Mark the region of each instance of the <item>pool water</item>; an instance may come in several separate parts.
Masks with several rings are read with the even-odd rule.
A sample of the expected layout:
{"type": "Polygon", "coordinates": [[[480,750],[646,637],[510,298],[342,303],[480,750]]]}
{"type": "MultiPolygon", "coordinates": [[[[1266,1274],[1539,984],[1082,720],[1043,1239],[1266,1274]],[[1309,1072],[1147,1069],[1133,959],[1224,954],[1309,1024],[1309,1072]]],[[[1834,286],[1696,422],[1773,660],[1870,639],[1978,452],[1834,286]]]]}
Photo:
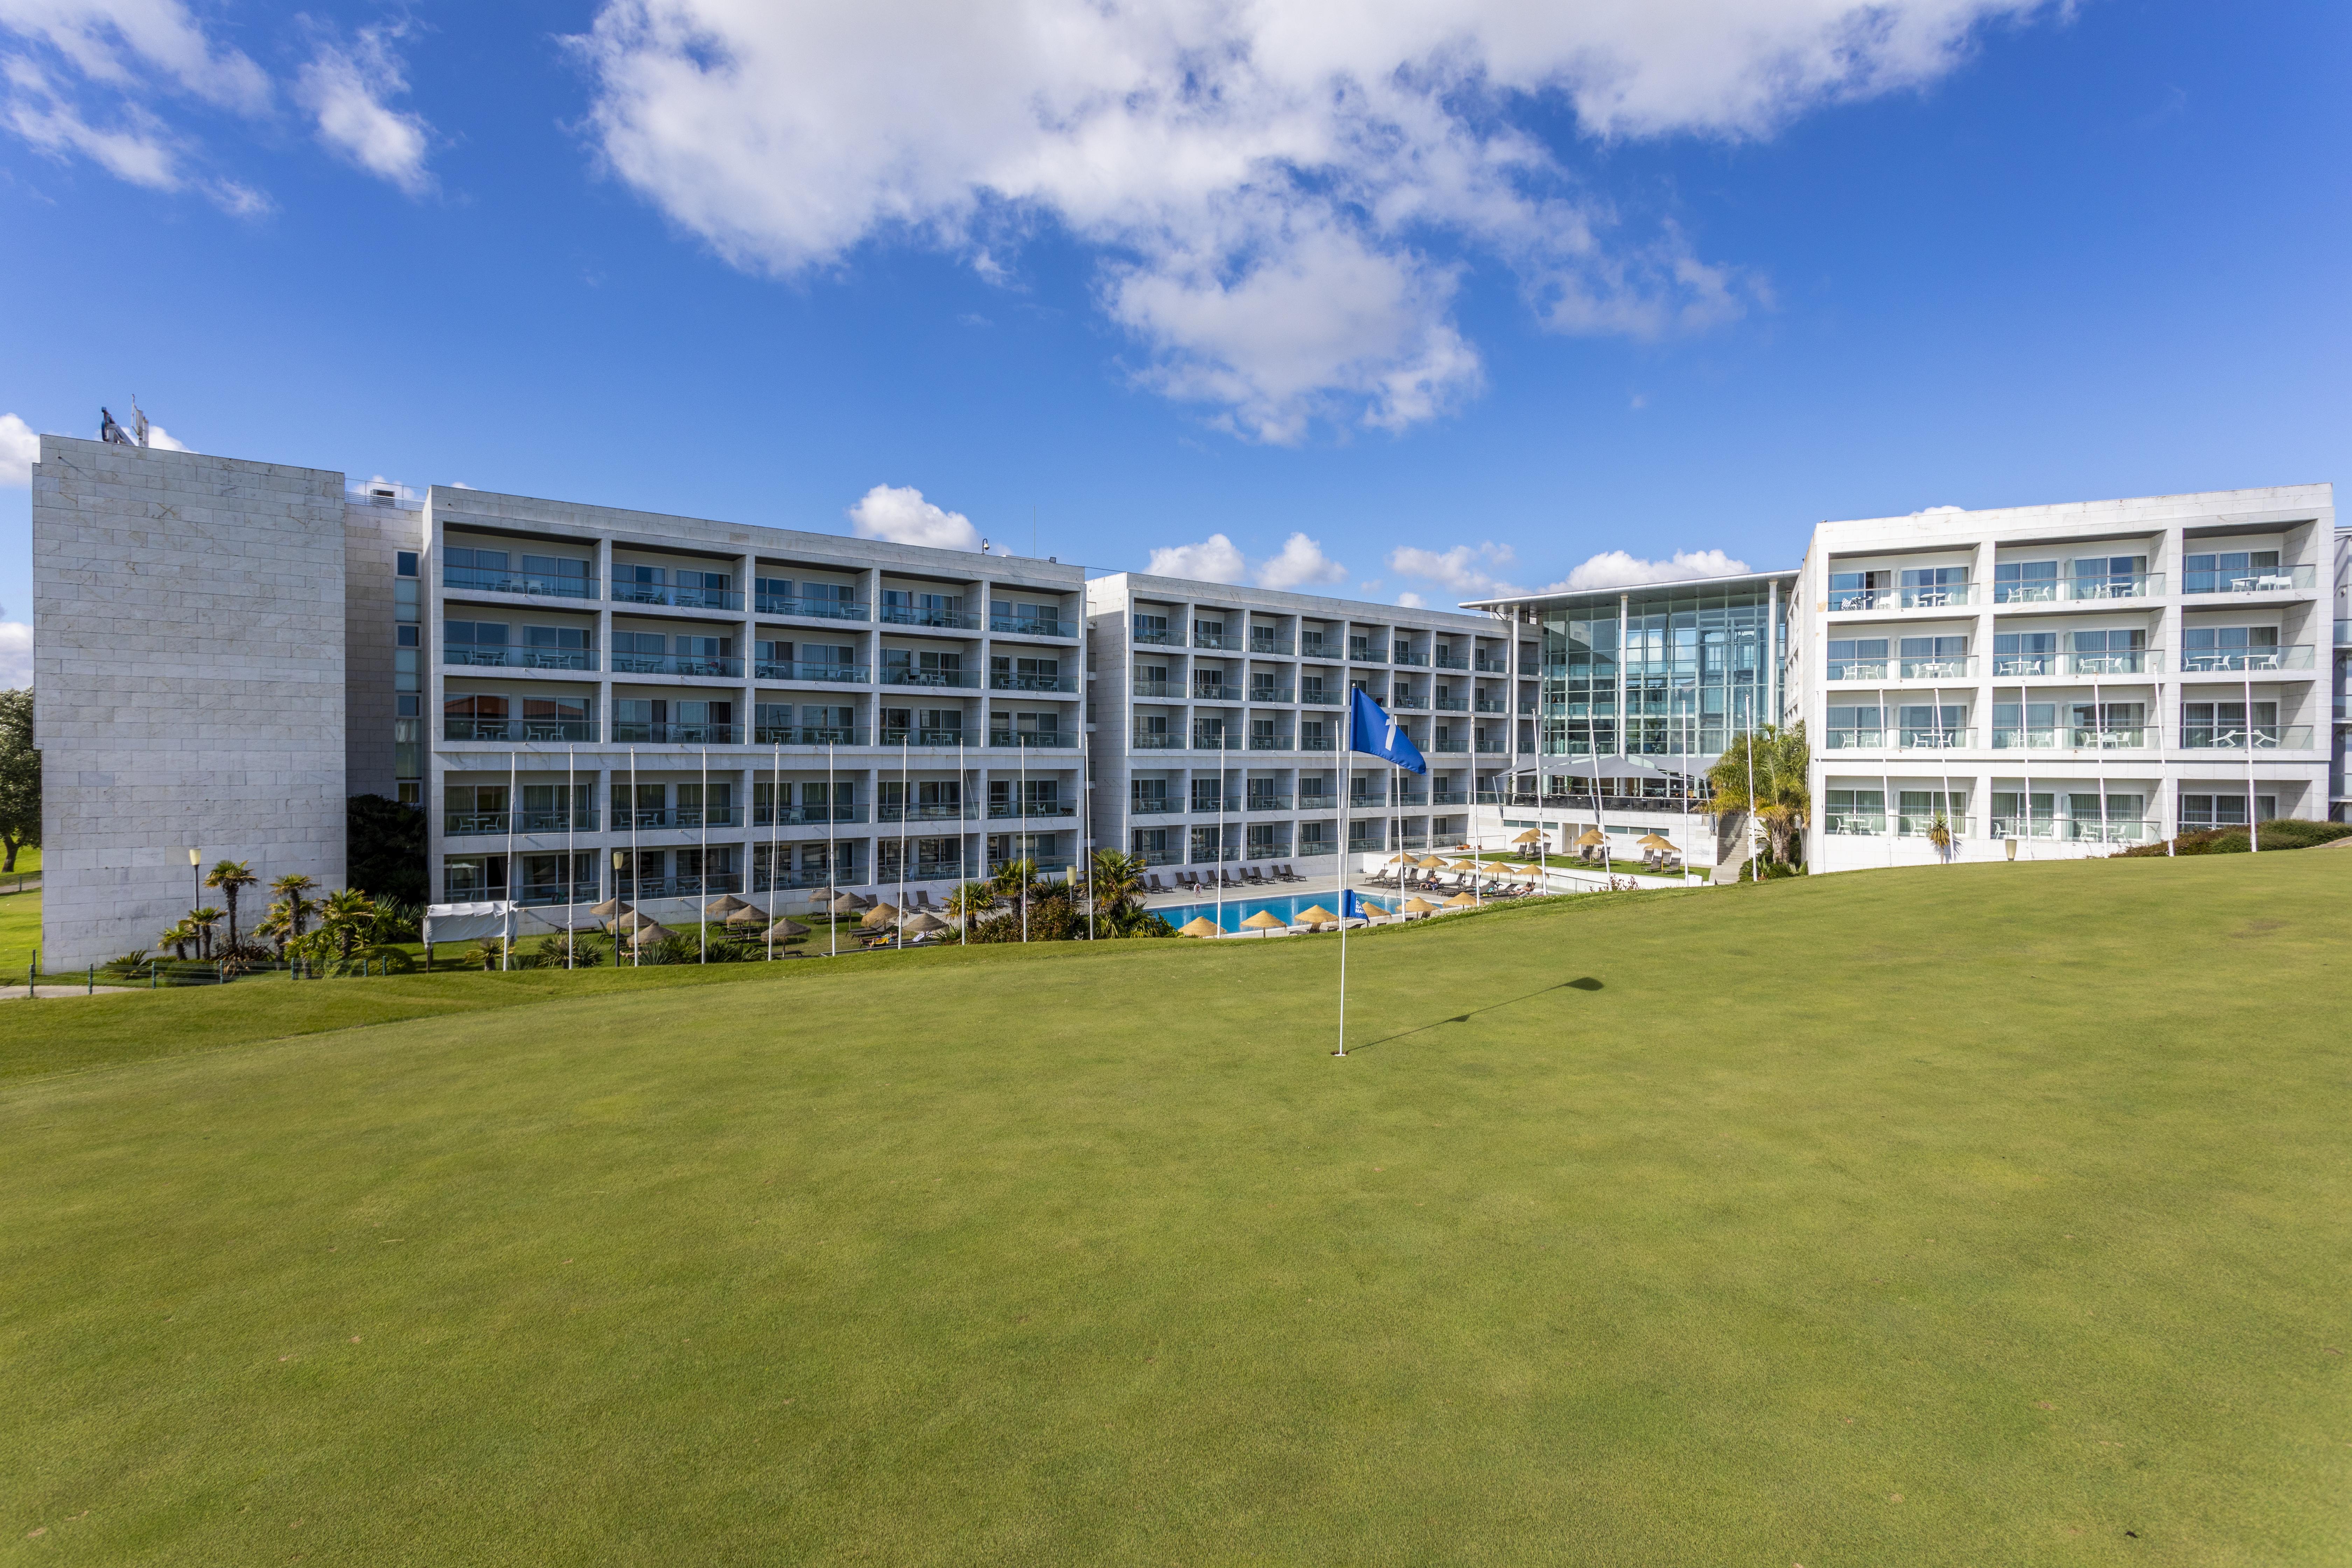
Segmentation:
{"type": "MultiPolygon", "coordinates": [[[[1273,897],[1251,897],[1237,895],[1226,899],[1222,907],[1222,924],[1227,931],[1241,931],[1241,922],[1257,912],[1268,911],[1290,924],[1303,910],[1318,904],[1326,910],[1337,910],[1339,894],[1328,886],[1319,890],[1273,897]]],[[[1218,922],[1221,910],[1215,902],[1205,902],[1156,908],[1152,910],[1180,929],[1194,918],[1204,917],[1218,922]]],[[[1365,899],[1360,892],[1359,899],[1384,909],[1393,908],[1393,900],[1365,899]]]]}

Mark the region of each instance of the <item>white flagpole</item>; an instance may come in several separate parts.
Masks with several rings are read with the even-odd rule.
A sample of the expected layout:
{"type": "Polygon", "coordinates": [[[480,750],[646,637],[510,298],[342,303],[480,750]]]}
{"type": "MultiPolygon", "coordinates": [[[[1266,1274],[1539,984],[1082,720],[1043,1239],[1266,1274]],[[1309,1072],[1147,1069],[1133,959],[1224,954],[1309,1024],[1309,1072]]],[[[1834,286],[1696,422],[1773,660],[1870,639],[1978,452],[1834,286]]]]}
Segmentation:
{"type": "Polygon", "coordinates": [[[781,744],[778,741],[772,748],[770,879],[765,890],[770,899],[766,941],[767,961],[773,962],[774,924],[781,918],[777,860],[783,786],[781,780],[781,744]]]}
{"type": "Polygon", "coordinates": [[[968,743],[959,730],[959,865],[958,895],[962,904],[959,926],[959,946],[968,947],[969,927],[973,917],[968,889],[968,837],[963,828],[962,800],[968,783],[968,743]]]}
{"type": "Polygon", "coordinates": [[[1354,722],[1354,695],[1350,690],[1347,717],[1343,722],[1340,752],[1339,864],[1337,899],[1339,914],[1339,1047],[1332,1055],[1346,1058],[1346,987],[1347,925],[1344,916],[1348,875],[1347,863],[1349,822],[1349,802],[1352,778],[1352,732],[1354,722]]]}
{"type": "Polygon", "coordinates": [[[907,918],[908,847],[907,826],[911,808],[908,760],[910,748],[910,731],[902,731],[902,758],[900,833],[899,837],[900,891],[898,920],[895,924],[893,947],[904,950],[904,921],[907,918]]]}
{"type": "Polygon", "coordinates": [[[1747,713],[1746,758],[1748,801],[1745,828],[1748,843],[1751,880],[1760,882],[1760,868],[1756,857],[1757,814],[1753,748],[1755,708],[1754,691],[1745,694],[1748,699],[1745,705],[1747,713]]]}
{"type": "Polygon", "coordinates": [[[1024,944],[1028,942],[1029,921],[1029,882],[1036,868],[1027,854],[1034,842],[1026,828],[1025,768],[1027,740],[1018,731],[1016,716],[1014,738],[1017,743],[1019,773],[1018,793],[1014,809],[1016,833],[1014,863],[1027,863],[1028,869],[1021,873],[1022,883],[1020,895],[1022,934],[1021,941],[1024,944]]]}
{"type": "Polygon", "coordinates": [[[576,873],[575,869],[576,809],[575,794],[576,746],[567,745],[567,773],[565,805],[565,818],[567,825],[567,842],[564,870],[566,918],[565,968],[573,969],[573,952],[576,942],[576,873]]]}
{"type": "Polygon", "coordinates": [[[698,912],[698,963],[707,963],[708,913],[708,834],[709,809],[708,788],[708,752],[706,743],[700,752],[700,804],[698,807],[698,825],[699,832],[698,912]]]}
{"type": "MultiPolygon", "coordinates": [[[[635,748],[629,750],[630,786],[629,814],[631,891],[642,897],[642,863],[638,848],[637,768],[635,748]]],[[[640,966],[641,954],[638,943],[634,940],[641,927],[630,929],[632,968],[640,966]]],[[[630,913],[637,915],[642,924],[642,912],[633,902],[630,913]]]]}
{"type": "Polygon", "coordinates": [[[508,911],[507,931],[503,938],[500,967],[502,971],[510,968],[514,913],[520,887],[514,850],[515,829],[519,801],[519,753],[510,752],[510,770],[509,791],[507,814],[509,820],[507,837],[508,911]]]}
{"type": "Polygon", "coordinates": [[[2255,731],[2250,677],[2242,684],[2244,709],[2244,731],[2248,754],[2247,772],[2247,802],[2250,853],[2259,851],[2259,818],[2255,792],[2255,731]]]}
{"type": "Polygon", "coordinates": [[[1079,819],[1080,854],[1086,875],[1089,942],[1097,940],[1090,831],[1091,823],[1090,809],[1090,736],[1081,728],[1081,777],[1079,783],[1079,819]]]}
{"type": "Polygon", "coordinates": [[[835,742],[828,741],[828,780],[827,795],[828,834],[827,889],[834,897],[827,900],[827,915],[830,936],[830,957],[838,958],[838,937],[837,918],[831,906],[839,894],[835,823],[838,819],[835,792],[835,742]]]}
{"type": "Polygon", "coordinates": [[[1221,721],[1220,738],[1220,767],[1216,786],[1217,816],[1213,850],[1217,884],[1215,921],[1223,933],[1223,895],[1224,881],[1223,867],[1223,793],[1226,763],[1226,738],[1221,721]]]}

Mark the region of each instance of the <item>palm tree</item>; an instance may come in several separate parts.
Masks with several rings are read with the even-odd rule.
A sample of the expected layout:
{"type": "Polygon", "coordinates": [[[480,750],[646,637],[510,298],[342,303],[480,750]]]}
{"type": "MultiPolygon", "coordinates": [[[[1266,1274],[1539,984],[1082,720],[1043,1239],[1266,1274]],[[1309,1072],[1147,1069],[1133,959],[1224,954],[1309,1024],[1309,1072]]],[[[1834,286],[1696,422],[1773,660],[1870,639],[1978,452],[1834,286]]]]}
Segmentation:
{"type": "Polygon", "coordinates": [[[177,960],[184,962],[187,959],[187,947],[197,939],[197,931],[192,921],[184,918],[159,934],[158,947],[171,947],[177,960]]]}
{"type": "Polygon", "coordinates": [[[1808,776],[1810,755],[1802,721],[1791,726],[1761,725],[1753,732],[1751,773],[1751,737],[1742,733],[1710,770],[1707,778],[1714,794],[1704,808],[1712,814],[1750,813],[1765,826],[1772,860],[1787,863],[1790,843],[1810,817],[1811,801],[1808,776]]]}
{"type": "Polygon", "coordinates": [[[257,884],[258,880],[247,863],[224,858],[216,863],[205,877],[204,886],[223,891],[225,898],[228,928],[228,949],[234,951],[238,945],[238,900],[242,889],[257,884]]]}
{"type": "Polygon", "coordinates": [[[376,916],[374,901],[364,892],[348,889],[329,893],[323,905],[322,933],[331,932],[340,956],[348,960],[356,942],[365,941],[372,934],[376,916]]]}
{"type": "Polygon", "coordinates": [[[288,874],[270,885],[270,892],[278,899],[285,910],[290,937],[299,940],[307,931],[309,919],[317,912],[317,904],[306,896],[317,886],[311,878],[299,874],[288,874]]]}
{"type": "Polygon", "coordinates": [[[213,927],[224,918],[224,910],[207,906],[192,910],[187,918],[188,922],[194,927],[199,961],[208,961],[212,955],[213,927]]]}
{"type": "Polygon", "coordinates": [[[993,884],[988,881],[971,881],[962,884],[950,894],[947,903],[948,913],[958,919],[976,918],[993,907],[997,901],[997,891],[993,884]]]}
{"type": "Polygon", "coordinates": [[[270,904],[262,922],[257,925],[253,933],[257,940],[270,942],[276,957],[284,958],[289,938],[293,934],[288,905],[283,900],[270,904]]]}
{"type": "Polygon", "coordinates": [[[1145,867],[1141,858],[1112,848],[1098,849],[1094,856],[1093,890],[1097,914],[1116,930],[1131,918],[1145,896],[1144,879],[1145,867]]]}
{"type": "Polygon", "coordinates": [[[1025,858],[1006,861],[992,877],[992,885],[1001,895],[1008,899],[1018,899],[1025,895],[1037,879],[1035,861],[1025,858]]]}

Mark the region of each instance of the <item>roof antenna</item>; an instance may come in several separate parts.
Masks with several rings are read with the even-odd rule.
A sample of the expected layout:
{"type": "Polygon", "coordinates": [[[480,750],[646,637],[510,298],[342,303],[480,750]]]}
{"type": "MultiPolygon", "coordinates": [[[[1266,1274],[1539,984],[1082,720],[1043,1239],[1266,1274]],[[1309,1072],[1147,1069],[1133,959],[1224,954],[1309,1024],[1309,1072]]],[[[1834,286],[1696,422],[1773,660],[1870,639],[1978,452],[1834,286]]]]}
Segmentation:
{"type": "Polygon", "coordinates": [[[137,403],[136,396],[133,393],[134,426],[135,446],[146,449],[150,445],[150,422],[137,403]]]}
{"type": "Polygon", "coordinates": [[[127,446],[131,444],[130,437],[115,420],[108,408],[101,406],[101,424],[100,438],[102,443],[127,446]]]}

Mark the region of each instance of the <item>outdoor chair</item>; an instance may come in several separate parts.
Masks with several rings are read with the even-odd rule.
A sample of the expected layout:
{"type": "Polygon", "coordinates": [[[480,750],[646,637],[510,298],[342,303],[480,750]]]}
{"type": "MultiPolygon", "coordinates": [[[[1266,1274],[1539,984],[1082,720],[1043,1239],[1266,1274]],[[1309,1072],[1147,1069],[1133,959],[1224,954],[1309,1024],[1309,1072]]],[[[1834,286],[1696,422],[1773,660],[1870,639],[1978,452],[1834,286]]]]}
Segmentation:
{"type": "Polygon", "coordinates": [[[1157,873],[1146,873],[1145,883],[1147,892],[1152,895],[1160,895],[1168,890],[1161,883],[1157,873]]]}

